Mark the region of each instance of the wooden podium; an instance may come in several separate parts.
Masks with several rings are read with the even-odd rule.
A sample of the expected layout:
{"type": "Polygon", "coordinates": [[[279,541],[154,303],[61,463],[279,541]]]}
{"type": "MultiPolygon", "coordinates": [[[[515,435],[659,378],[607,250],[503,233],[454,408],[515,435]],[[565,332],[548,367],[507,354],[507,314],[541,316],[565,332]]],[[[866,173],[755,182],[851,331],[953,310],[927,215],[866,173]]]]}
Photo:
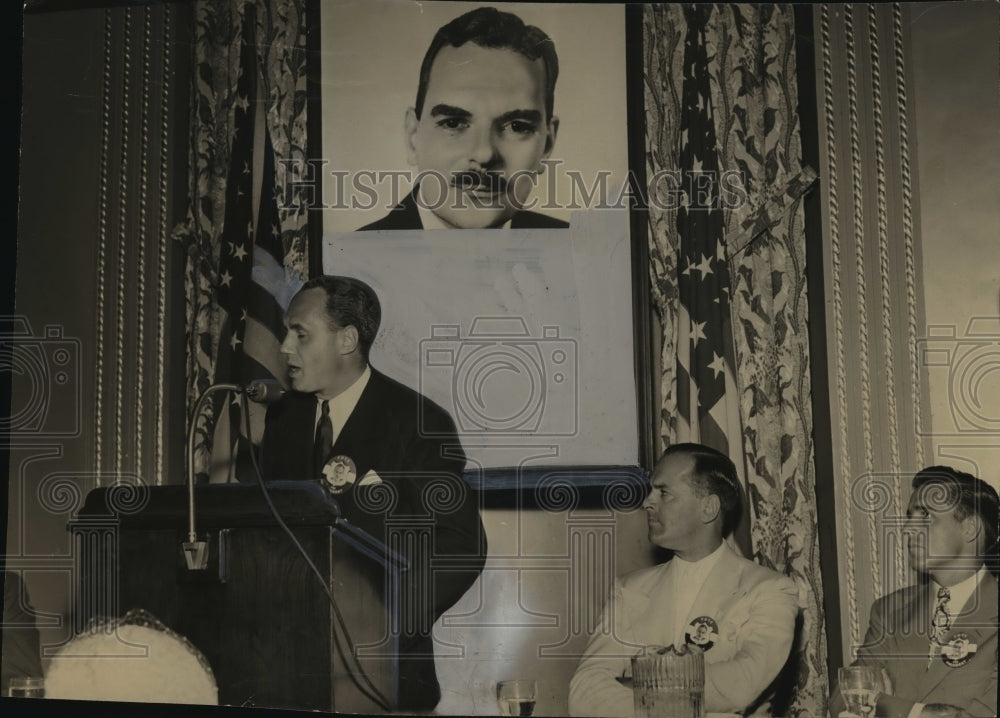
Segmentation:
{"type": "MultiPolygon", "coordinates": [[[[359,713],[384,712],[357,684],[372,692],[357,671],[333,605],[317,576],[273,516],[259,485],[208,485],[195,488],[196,524],[199,537],[209,540],[209,565],[205,571],[188,570],[181,547],[188,530],[187,486],[140,487],[123,485],[92,489],[77,517],[70,524],[77,563],[78,589],[73,614],[76,629],[81,629],[95,616],[120,616],[132,608],[143,608],[202,651],[212,667],[219,690],[219,704],[359,713]]],[[[337,504],[316,482],[292,481],[267,483],[272,504],[315,565],[336,601],[363,670],[393,708],[397,702],[397,669],[396,646],[399,606],[399,573],[407,568],[404,558],[341,518],[337,504]]]]}

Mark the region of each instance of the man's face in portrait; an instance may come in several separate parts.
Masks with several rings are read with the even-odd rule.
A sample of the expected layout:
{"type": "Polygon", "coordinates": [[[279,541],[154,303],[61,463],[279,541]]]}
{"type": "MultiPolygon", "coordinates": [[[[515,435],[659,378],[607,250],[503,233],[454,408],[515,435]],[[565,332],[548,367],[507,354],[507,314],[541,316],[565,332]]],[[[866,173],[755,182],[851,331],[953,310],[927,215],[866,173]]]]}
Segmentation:
{"type": "Polygon", "coordinates": [[[458,47],[444,46],[433,61],[420,119],[412,107],[405,118],[409,162],[425,175],[421,180],[421,199],[444,223],[456,228],[481,228],[502,226],[524,204],[544,167],[540,162],[552,153],[559,120],[545,116],[545,69],[542,59],[531,60],[513,50],[484,48],[470,42],[458,47]]]}

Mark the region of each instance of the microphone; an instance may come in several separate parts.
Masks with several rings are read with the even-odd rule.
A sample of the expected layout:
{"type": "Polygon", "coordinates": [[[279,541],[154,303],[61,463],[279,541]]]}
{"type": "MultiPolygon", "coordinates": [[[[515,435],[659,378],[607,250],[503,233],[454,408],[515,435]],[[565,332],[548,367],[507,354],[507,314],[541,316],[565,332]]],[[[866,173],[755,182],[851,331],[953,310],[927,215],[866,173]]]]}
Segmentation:
{"type": "Polygon", "coordinates": [[[246,387],[230,383],[220,383],[208,387],[198,399],[189,424],[187,446],[188,532],[187,541],[182,543],[182,548],[188,570],[204,570],[208,564],[208,543],[199,539],[196,531],[195,518],[195,490],[194,452],[195,434],[198,427],[198,418],[211,394],[217,391],[229,391],[244,394],[250,399],[259,403],[272,403],[280,399],[285,392],[278,381],[267,379],[251,381],[246,387]]]}
{"type": "Polygon", "coordinates": [[[267,404],[273,403],[279,400],[284,394],[285,390],[278,381],[271,379],[252,380],[243,390],[247,397],[251,400],[258,403],[267,404]]]}

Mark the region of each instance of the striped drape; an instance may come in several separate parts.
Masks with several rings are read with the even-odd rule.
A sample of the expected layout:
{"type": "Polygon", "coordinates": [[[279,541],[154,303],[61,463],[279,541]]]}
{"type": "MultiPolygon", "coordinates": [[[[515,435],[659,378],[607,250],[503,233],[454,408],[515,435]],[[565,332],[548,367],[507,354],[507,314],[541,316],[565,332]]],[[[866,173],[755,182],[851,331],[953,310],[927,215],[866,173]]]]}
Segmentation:
{"type": "Polygon", "coordinates": [[[911,582],[901,532],[912,478],[930,456],[921,385],[921,337],[924,332],[915,150],[914,101],[909,88],[909,9],[900,3],[880,5],[824,4],[814,8],[821,158],[825,282],[830,300],[827,307],[827,353],[830,377],[838,562],[841,590],[841,630],[845,662],[850,662],[864,635],[872,601],[911,582]]]}

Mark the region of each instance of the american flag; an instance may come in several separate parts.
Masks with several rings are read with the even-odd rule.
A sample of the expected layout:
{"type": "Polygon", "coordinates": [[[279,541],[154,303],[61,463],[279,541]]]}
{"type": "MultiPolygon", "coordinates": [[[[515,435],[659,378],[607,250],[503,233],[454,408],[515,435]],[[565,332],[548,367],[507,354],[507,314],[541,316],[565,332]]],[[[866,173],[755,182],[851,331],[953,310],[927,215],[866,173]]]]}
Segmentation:
{"type": "MultiPolygon", "coordinates": [[[[275,160],[269,133],[255,114],[263,110],[257,99],[257,59],[253,40],[255,23],[253,6],[248,4],[243,24],[243,39],[235,102],[233,134],[216,289],[218,303],[225,316],[220,335],[215,381],[245,385],[256,379],[275,379],[285,383],[286,374],[279,348],[285,334],[279,288],[284,277],[283,249],[275,188],[275,160]],[[254,208],[255,143],[262,149],[262,157],[256,158],[260,166],[260,207],[254,208]],[[255,128],[259,123],[264,134],[263,142],[255,142],[255,128]]],[[[232,452],[229,456],[247,458],[250,447],[243,424],[239,397],[219,393],[214,415],[218,418],[214,442],[224,441],[232,452]]],[[[259,427],[262,417],[254,415],[254,425],[259,427]]]]}
{"type": "MultiPolygon", "coordinates": [[[[742,430],[734,369],[735,359],[730,310],[730,278],[724,230],[725,224],[720,204],[719,163],[710,87],[709,61],[705,39],[705,26],[712,6],[684,6],[687,25],[681,102],[679,167],[683,177],[684,199],[677,215],[677,228],[680,240],[679,273],[679,305],[677,355],[677,440],[697,442],[710,446],[730,456],[742,477],[746,476],[742,444],[742,430]]],[[[749,523],[745,499],[744,516],[734,538],[746,554],[750,556],[749,523]]]]}

